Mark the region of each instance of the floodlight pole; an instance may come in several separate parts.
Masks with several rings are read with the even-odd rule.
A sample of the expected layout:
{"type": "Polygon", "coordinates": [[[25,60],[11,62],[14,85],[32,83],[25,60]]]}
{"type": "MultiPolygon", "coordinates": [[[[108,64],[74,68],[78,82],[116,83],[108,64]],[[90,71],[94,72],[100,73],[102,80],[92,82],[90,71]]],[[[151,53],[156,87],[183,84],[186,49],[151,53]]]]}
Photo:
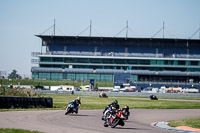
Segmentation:
{"type": "Polygon", "coordinates": [[[163,22],[163,37],[164,39],[164,34],[165,24],[163,20],[163,22]]]}
{"type": "Polygon", "coordinates": [[[55,37],[55,26],[56,20],[54,18],[54,30],[53,34],[55,37]]]}
{"type": "Polygon", "coordinates": [[[92,30],[92,20],[90,20],[90,35],[89,35],[91,38],[92,30]]]}
{"type": "Polygon", "coordinates": [[[127,20],[126,31],[126,39],[128,36],[128,22],[127,20]]]}
{"type": "Polygon", "coordinates": [[[200,38],[200,24],[199,26],[199,40],[200,38]]]}

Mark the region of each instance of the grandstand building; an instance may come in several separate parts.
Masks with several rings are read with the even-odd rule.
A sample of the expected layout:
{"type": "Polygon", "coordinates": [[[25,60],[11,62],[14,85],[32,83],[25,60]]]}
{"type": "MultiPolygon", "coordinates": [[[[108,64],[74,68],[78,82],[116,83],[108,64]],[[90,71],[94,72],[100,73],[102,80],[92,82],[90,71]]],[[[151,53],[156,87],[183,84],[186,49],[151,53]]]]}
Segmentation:
{"type": "Polygon", "coordinates": [[[32,67],[32,79],[38,79],[59,80],[63,79],[76,80],[88,80],[93,79],[97,81],[114,81],[115,85],[120,85],[124,83],[128,83],[132,84],[142,82],[169,82],[190,83],[194,83],[198,84],[200,80],[200,39],[182,39],[160,38],[131,38],[111,37],[107,37],[63,36],[39,35],[35,35],[42,39],[42,46],[46,48],[46,51],[41,53],[32,53],[32,55],[37,55],[39,67],[32,67]]]}

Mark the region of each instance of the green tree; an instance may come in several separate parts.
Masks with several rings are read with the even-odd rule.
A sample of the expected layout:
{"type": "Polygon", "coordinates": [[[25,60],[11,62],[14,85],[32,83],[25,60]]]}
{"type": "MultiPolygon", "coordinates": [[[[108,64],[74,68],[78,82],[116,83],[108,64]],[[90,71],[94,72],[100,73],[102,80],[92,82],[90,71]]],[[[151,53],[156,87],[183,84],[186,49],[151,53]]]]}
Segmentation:
{"type": "Polygon", "coordinates": [[[21,79],[21,76],[17,74],[17,72],[18,71],[14,70],[9,74],[8,78],[11,79],[21,79]]]}

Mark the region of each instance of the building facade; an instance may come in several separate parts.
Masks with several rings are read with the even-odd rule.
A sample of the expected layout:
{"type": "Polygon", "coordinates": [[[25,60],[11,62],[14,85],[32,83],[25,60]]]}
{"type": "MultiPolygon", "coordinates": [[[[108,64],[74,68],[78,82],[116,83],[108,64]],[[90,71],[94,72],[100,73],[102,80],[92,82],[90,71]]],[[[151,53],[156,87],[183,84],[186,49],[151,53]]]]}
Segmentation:
{"type": "Polygon", "coordinates": [[[46,51],[41,53],[32,53],[33,55],[37,55],[39,67],[32,67],[32,79],[40,79],[59,80],[63,79],[76,80],[88,80],[93,79],[97,81],[113,81],[117,84],[121,84],[124,82],[130,83],[147,81],[152,82],[181,82],[186,83],[190,82],[195,83],[199,83],[200,79],[200,40],[196,39],[182,39],[160,38],[130,38],[96,37],[70,36],[57,36],[37,35],[42,41],[42,47],[46,47],[46,51]]]}

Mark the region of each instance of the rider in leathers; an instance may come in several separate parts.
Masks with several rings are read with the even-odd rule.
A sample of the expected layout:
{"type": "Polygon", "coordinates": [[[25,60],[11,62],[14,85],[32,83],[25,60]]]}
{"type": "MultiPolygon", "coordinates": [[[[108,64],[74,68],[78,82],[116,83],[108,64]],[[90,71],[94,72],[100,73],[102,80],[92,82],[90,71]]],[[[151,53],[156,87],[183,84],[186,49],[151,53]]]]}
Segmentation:
{"type": "Polygon", "coordinates": [[[118,101],[116,99],[115,101],[108,105],[103,112],[103,115],[107,109],[111,106],[114,107],[113,113],[114,112],[119,109],[118,101]]]}
{"type": "Polygon", "coordinates": [[[78,111],[79,106],[80,108],[81,101],[79,100],[81,100],[78,96],[76,99],[72,101],[76,106],[78,108],[75,108],[75,112],[77,115],[78,111]]]}

